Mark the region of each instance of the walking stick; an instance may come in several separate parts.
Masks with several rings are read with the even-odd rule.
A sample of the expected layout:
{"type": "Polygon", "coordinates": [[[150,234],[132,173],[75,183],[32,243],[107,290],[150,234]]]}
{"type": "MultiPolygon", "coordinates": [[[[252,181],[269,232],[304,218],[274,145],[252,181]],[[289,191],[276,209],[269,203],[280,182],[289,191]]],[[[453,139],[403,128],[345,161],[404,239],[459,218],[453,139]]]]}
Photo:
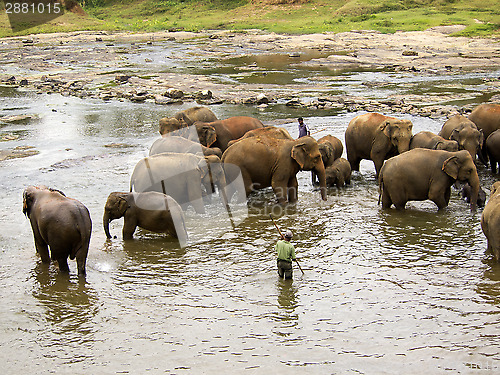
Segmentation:
{"type": "MultiPolygon", "coordinates": [[[[274,225],[278,231],[282,239],[286,239],[285,238],[280,229],[277,225],[273,218],[271,214],[269,214],[270,217],[274,225]]],[[[301,267],[297,259],[295,259],[296,262],[299,268],[302,273],[303,275],[304,273],[304,272],[301,267]]]]}

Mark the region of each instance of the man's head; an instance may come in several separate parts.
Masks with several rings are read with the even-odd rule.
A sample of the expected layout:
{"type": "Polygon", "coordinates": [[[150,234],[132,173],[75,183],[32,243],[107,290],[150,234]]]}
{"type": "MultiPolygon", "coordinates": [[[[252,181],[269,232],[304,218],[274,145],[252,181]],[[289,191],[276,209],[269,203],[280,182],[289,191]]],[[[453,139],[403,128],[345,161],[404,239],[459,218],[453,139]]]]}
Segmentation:
{"type": "Polygon", "coordinates": [[[293,236],[292,232],[288,230],[285,234],[284,236],[287,241],[291,240],[292,236],[293,236]]]}
{"type": "Polygon", "coordinates": [[[301,117],[298,118],[298,123],[301,124],[303,124],[303,118],[301,117]]]}

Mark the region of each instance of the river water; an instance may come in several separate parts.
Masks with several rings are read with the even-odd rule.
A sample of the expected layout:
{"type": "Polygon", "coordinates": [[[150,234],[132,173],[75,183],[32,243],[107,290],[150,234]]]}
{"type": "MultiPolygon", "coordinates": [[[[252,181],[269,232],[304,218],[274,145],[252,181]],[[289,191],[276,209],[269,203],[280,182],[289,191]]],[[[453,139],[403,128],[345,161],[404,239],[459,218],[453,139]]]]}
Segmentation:
{"type": "MultiPolygon", "coordinates": [[[[274,195],[268,190],[251,196],[247,216],[232,230],[207,215],[198,224],[206,236],[182,250],[172,238],[138,230],[133,241],[121,241],[122,219],[111,223],[111,233],[119,237],[108,242],[102,228],[103,206],[110,191],[128,191],[130,175],[136,162],[141,159],[157,136],[157,119],[193,104],[167,108],[150,103],[106,102],[2,89],[0,98],[1,116],[15,114],[38,114],[38,120],[2,126],[1,132],[18,138],[0,143],[2,149],[30,145],[40,152],[35,156],[1,161],[0,266],[1,303],[0,338],[3,373],[150,374],[226,373],[275,374],[305,373],[320,374],[490,374],[500,372],[499,336],[500,268],[485,252],[486,240],[480,228],[481,210],[473,214],[454,189],[449,207],[438,213],[432,202],[409,202],[406,212],[384,211],[377,205],[378,191],[372,162],[362,161],[360,172],[353,175],[351,187],[329,190],[326,203],[311,186],[309,172],[299,172],[299,203],[282,210],[268,204],[274,195]],[[56,265],[44,266],[36,255],[29,221],[22,213],[22,189],[31,184],[44,184],[61,190],[85,204],[91,212],[93,227],[85,280],[78,279],[75,262],[70,262],[70,276],[59,274],[56,265]],[[303,274],[295,267],[293,281],[278,279],[273,245],[279,239],[268,213],[273,214],[279,227],[291,229],[303,274]]],[[[297,136],[296,117],[303,116],[317,138],[330,133],[341,139],[349,121],[359,113],[305,111],[278,105],[262,110],[253,107],[218,105],[210,107],[219,118],[247,114],[265,121],[281,119],[292,135],[297,136]]],[[[423,129],[438,132],[445,119],[420,118],[404,114],[388,114],[413,120],[415,133],[423,129]]],[[[343,73],[347,81],[379,79],[381,72],[343,73]]],[[[486,192],[496,179],[483,167],[478,170],[486,192]]]]}

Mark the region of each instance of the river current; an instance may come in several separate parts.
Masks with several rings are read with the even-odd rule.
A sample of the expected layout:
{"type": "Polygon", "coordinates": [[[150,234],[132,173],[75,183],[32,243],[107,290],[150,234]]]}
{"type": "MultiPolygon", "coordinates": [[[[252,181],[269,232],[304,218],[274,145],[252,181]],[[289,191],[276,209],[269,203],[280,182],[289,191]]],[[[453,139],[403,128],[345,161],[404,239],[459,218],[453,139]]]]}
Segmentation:
{"type": "MultiPolygon", "coordinates": [[[[206,236],[182,250],[173,239],[138,229],[133,241],[121,241],[122,219],[111,223],[111,233],[119,237],[107,241],[102,226],[103,206],[110,191],[128,191],[131,171],[158,136],[158,119],[194,103],[167,108],[150,103],[106,102],[2,89],[0,100],[1,115],[38,114],[37,120],[2,126],[1,131],[17,137],[0,143],[2,149],[28,145],[39,151],[37,155],[0,162],[0,245],[0,338],[3,373],[186,374],[190,373],[307,374],[490,374],[500,372],[499,336],[500,268],[485,252],[487,242],[480,228],[481,208],[475,214],[453,189],[450,205],[439,213],[432,202],[409,202],[406,211],[381,210],[373,163],[363,160],[360,172],[353,174],[351,185],[343,189],[331,188],[325,203],[311,186],[309,172],[299,172],[299,203],[282,209],[267,204],[274,198],[269,189],[249,197],[248,214],[233,230],[207,215],[199,223],[206,236]],[[25,186],[41,184],[56,188],[84,203],[90,210],[93,226],[85,280],[78,279],[75,262],[70,262],[70,276],[59,274],[56,265],[43,266],[35,253],[30,223],[22,212],[22,193],[25,186]],[[270,212],[281,229],[291,229],[303,275],[295,265],[293,281],[278,278],[273,244],[280,238],[269,216],[270,212]]],[[[348,121],[360,113],[306,111],[278,105],[261,110],[245,106],[215,105],[210,107],[219,118],[241,115],[255,116],[265,122],[278,119],[293,136],[297,136],[296,117],[302,115],[316,138],[330,133],[343,141],[348,121]]],[[[445,119],[422,118],[405,114],[387,114],[412,120],[415,133],[423,129],[438,132],[445,119]]],[[[487,191],[496,178],[481,165],[479,172],[483,188],[487,191]]]]}

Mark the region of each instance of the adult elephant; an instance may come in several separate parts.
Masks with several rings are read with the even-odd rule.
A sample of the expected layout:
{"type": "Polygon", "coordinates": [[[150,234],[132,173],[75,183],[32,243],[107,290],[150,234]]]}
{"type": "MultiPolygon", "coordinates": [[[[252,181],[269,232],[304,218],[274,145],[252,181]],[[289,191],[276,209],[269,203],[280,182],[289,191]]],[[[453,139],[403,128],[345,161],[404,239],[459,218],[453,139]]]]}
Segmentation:
{"type": "Polygon", "coordinates": [[[264,127],[261,121],[255,118],[246,116],[235,116],[227,119],[210,122],[204,122],[198,121],[193,124],[196,128],[200,142],[205,146],[210,147],[219,147],[223,153],[228,148],[228,144],[231,140],[235,140],[242,137],[248,131],[264,127]]]}
{"type": "Polygon", "coordinates": [[[162,137],[158,139],[154,142],[150,148],[149,155],[153,155],[166,152],[186,153],[190,153],[194,154],[199,153],[203,153],[205,156],[214,155],[218,156],[220,158],[222,154],[221,150],[217,148],[209,148],[202,145],[198,142],[183,137],[177,136],[168,136],[166,137],[162,137]]]}
{"type": "Polygon", "coordinates": [[[459,146],[459,150],[464,150],[468,151],[474,161],[478,153],[481,149],[484,139],[483,132],[479,130],[473,122],[461,115],[454,115],[444,123],[439,134],[443,138],[456,141],[459,146]]]}
{"type": "Polygon", "coordinates": [[[224,172],[219,158],[214,155],[203,157],[197,155],[184,153],[162,153],[147,157],[138,162],[131,176],[130,191],[140,192],[155,191],[169,195],[174,199],[185,209],[191,204],[196,212],[201,214],[205,213],[203,198],[205,187],[205,193],[212,194],[214,185],[219,188],[223,201],[227,202],[225,192],[226,181],[224,172]]]}
{"type": "MultiPolygon", "coordinates": [[[[234,144],[225,151],[222,158],[228,181],[236,180],[236,174],[241,172],[247,197],[253,191],[271,186],[280,204],[288,202],[292,203],[297,201],[298,185],[296,174],[302,170],[315,170],[319,178],[321,195],[322,199],[326,201],[326,193],[325,170],[317,142],[309,135],[296,140],[278,139],[267,137],[251,137],[240,141],[234,144]]],[[[227,194],[230,199],[234,191],[227,194]]]]}
{"type": "Polygon", "coordinates": [[[359,166],[362,159],[372,160],[374,164],[377,177],[385,160],[395,155],[404,153],[409,150],[409,146],[412,135],[412,124],[410,120],[399,119],[376,113],[368,113],[356,117],[350,121],[345,133],[345,138],[347,154],[347,158],[353,171],[359,171],[359,166]]]}
{"type": "Polygon", "coordinates": [[[491,168],[492,173],[497,173],[497,166],[500,162],[500,129],[495,131],[489,135],[486,141],[486,150],[491,168]]]}
{"type": "Polygon", "coordinates": [[[464,150],[453,152],[416,148],[387,160],[381,170],[379,178],[379,188],[383,209],[390,208],[393,203],[398,210],[403,210],[408,201],[429,199],[437,205],[438,209],[442,209],[448,205],[451,192],[451,186],[457,181],[468,182],[472,189],[471,198],[471,210],[475,212],[480,184],[475,164],[469,153],[464,150]]]}
{"type": "MultiPolygon", "coordinates": [[[[469,115],[468,118],[476,125],[479,130],[482,130],[485,142],[491,133],[492,133],[496,130],[500,129],[500,104],[486,103],[478,105],[469,115]]],[[[485,147],[483,147],[480,153],[481,158],[483,163],[487,165],[488,156],[487,156],[485,147]]]]}
{"type": "MultiPolygon", "coordinates": [[[[339,159],[343,153],[343,146],[341,141],[337,137],[330,135],[326,135],[318,140],[318,144],[319,150],[321,154],[324,166],[327,168],[333,164],[335,160],[339,159]]],[[[311,173],[312,183],[314,186],[317,182],[317,176],[313,170],[311,173]]]]}
{"type": "Polygon", "coordinates": [[[104,230],[107,238],[111,238],[109,227],[110,221],[124,217],[124,223],[122,231],[123,240],[132,239],[136,228],[139,227],[157,233],[167,233],[178,239],[182,247],[187,243],[187,234],[183,212],[179,204],[171,197],[162,193],[154,192],[135,193],[125,192],[112,192],[109,195],[105,205],[103,219],[104,230]]]}
{"type": "Polygon", "coordinates": [[[218,120],[216,116],[209,108],[200,106],[195,106],[182,111],[177,112],[173,117],[167,117],[160,119],[159,124],[159,131],[161,135],[167,134],[171,132],[175,132],[186,127],[193,125],[193,123],[197,121],[210,122],[218,120]]]}
{"type": "Polygon", "coordinates": [[[269,137],[277,139],[285,139],[292,140],[294,139],[289,133],[286,129],[278,127],[270,126],[264,126],[266,127],[259,128],[252,130],[247,131],[243,136],[237,139],[228,142],[228,147],[237,142],[243,139],[254,137],[269,137]]]}
{"type": "Polygon", "coordinates": [[[92,224],[88,209],[80,202],[74,199],[66,197],[61,191],[42,186],[29,186],[23,192],[23,213],[30,219],[36,249],[43,263],[48,263],[52,260],[57,260],[60,272],[69,272],[67,258],[76,259],[79,276],[86,276],[86,262],[91,234],[92,224]]]}
{"type": "Polygon", "coordinates": [[[496,181],[492,186],[490,190],[490,197],[482,213],[481,220],[481,224],[482,230],[487,239],[487,250],[493,254],[497,262],[500,262],[500,181],[496,181]]]}
{"type": "Polygon", "coordinates": [[[459,146],[457,141],[452,140],[448,140],[432,132],[428,131],[422,131],[412,136],[410,143],[410,149],[418,148],[422,148],[438,150],[443,150],[447,151],[454,152],[459,150],[459,146]]]}

